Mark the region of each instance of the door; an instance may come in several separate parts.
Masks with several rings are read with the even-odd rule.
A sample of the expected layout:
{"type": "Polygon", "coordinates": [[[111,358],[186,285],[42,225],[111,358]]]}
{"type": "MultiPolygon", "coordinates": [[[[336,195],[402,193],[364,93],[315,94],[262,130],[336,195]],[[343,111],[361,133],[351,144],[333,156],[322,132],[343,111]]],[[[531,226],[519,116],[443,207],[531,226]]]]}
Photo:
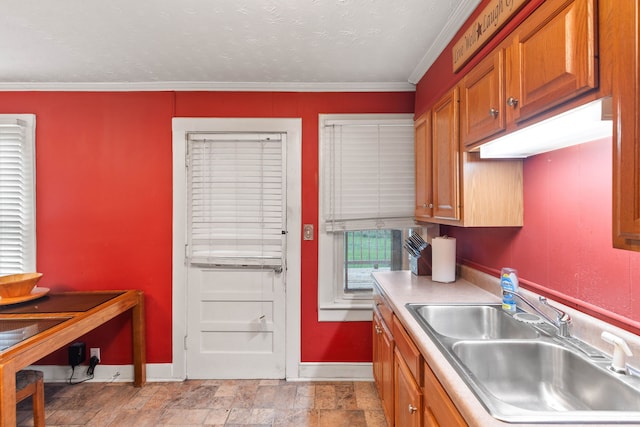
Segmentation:
{"type": "Polygon", "coordinates": [[[285,378],[285,302],[286,238],[286,134],[237,132],[205,133],[194,132],[187,135],[187,196],[186,295],[187,305],[186,370],[187,378],[285,378]]]}

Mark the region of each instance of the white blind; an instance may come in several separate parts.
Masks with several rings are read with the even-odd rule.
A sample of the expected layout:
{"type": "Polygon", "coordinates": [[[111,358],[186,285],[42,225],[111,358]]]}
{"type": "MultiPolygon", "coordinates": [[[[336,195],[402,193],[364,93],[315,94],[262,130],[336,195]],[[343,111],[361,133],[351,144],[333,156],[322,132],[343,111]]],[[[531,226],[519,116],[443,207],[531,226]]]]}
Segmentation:
{"type": "Polygon", "coordinates": [[[9,116],[0,116],[0,274],[6,274],[35,271],[36,264],[35,259],[35,185],[34,150],[35,116],[29,115],[9,116]]]}
{"type": "Polygon", "coordinates": [[[243,133],[201,134],[188,134],[188,167],[189,229],[188,256],[192,264],[281,269],[283,265],[285,218],[283,204],[285,200],[284,149],[285,135],[280,133],[266,134],[243,133]]]}
{"type": "Polygon", "coordinates": [[[323,218],[326,231],[369,229],[412,225],[415,205],[414,174],[414,138],[413,121],[409,119],[349,119],[343,120],[327,119],[322,121],[322,175],[323,218]]]}

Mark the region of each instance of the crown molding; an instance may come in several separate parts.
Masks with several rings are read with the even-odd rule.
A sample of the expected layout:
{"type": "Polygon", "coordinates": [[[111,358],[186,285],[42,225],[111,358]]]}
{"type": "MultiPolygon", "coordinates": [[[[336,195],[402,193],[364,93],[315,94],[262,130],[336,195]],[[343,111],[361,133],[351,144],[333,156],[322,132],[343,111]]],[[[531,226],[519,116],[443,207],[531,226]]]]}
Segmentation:
{"type": "Polygon", "coordinates": [[[415,85],[407,82],[329,82],[325,83],[303,82],[10,82],[0,82],[0,91],[103,91],[107,92],[144,91],[243,91],[266,92],[415,92],[415,85]]]}
{"type": "Polygon", "coordinates": [[[482,0],[462,0],[447,22],[445,26],[429,49],[408,78],[409,83],[417,84],[427,71],[440,55],[451,41],[458,31],[460,30],[471,14],[477,7],[482,0]]]}

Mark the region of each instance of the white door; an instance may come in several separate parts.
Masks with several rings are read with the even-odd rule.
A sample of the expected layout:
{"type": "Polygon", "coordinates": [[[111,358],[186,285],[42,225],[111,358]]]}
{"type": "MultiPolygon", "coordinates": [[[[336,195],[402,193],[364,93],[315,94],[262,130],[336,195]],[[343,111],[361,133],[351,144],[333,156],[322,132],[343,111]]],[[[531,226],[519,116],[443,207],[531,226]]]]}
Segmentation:
{"type": "Polygon", "coordinates": [[[186,373],[188,378],[285,378],[285,337],[286,203],[286,133],[238,132],[209,133],[195,132],[187,136],[187,227],[186,266],[187,272],[186,295],[187,308],[186,373]]]}

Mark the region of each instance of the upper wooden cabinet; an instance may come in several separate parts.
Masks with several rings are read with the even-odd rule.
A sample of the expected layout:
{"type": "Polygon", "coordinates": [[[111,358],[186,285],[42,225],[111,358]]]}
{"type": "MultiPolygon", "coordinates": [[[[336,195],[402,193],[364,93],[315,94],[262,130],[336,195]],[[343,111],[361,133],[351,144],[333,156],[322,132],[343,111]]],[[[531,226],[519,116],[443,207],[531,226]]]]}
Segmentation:
{"type": "Polygon", "coordinates": [[[461,139],[465,150],[472,150],[501,133],[515,131],[547,116],[542,114],[556,108],[573,107],[570,101],[598,87],[598,60],[596,27],[597,17],[595,0],[548,0],[532,13],[509,37],[465,76],[461,82],[461,139]]]}
{"type": "Polygon", "coordinates": [[[578,95],[597,87],[597,76],[596,21],[595,0],[555,0],[545,2],[526,20],[514,31],[511,57],[512,63],[509,86],[506,96],[507,105],[512,105],[514,121],[522,121],[573,98],[578,95]]]}
{"type": "Polygon", "coordinates": [[[458,105],[458,88],[453,88],[434,105],[433,109],[420,116],[415,122],[416,200],[415,216],[417,221],[448,220],[460,221],[459,187],[459,147],[458,128],[459,124],[458,105]]]}
{"type": "Polygon", "coordinates": [[[416,120],[416,221],[462,226],[521,226],[523,222],[523,181],[521,160],[480,160],[478,153],[468,153],[460,151],[459,124],[459,90],[455,87],[439,100],[434,107],[416,120]]]}
{"type": "Polygon", "coordinates": [[[439,100],[432,108],[432,168],[433,218],[456,220],[460,220],[459,181],[459,110],[458,106],[459,94],[458,88],[456,87],[439,100]]]}
{"type": "Polygon", "coordinates": [[[638,55],[640,51],[638,23],[640,19],[640,8],[638,0],[616,2],[616,13],[611,16],[613,29],[612,38],[616,40],[612,47],[615,57],[613,64],[613,114],[614,118],[613,147],[613,247],[640,251],[640,122],[638,118],[640,114],[640,89],[638,55]]]}
{"type": "Polygon", "coordinates": [[[415,178],[416,176],[415,186],[416,198],[415,215],[416,219],[423,221],[428,221],[433,215],[433,204],[432,161],[431,119],[431,111],[427,111],[415,121],[415,178]]]}
{"type": "Polygon", "coordinates": [[[483,140],[505,130],[506,126],[506,111],[504,91],[505,87],[504,72],[504,59],[505,53],[503,49],[498,49],[495,53],[487,57],[467,74],[460,85],[461,98],[460,102],[461,116],[461,128],[460,135],[462,143],[465,148],[472,148],[476,142],[483,140]]]}

